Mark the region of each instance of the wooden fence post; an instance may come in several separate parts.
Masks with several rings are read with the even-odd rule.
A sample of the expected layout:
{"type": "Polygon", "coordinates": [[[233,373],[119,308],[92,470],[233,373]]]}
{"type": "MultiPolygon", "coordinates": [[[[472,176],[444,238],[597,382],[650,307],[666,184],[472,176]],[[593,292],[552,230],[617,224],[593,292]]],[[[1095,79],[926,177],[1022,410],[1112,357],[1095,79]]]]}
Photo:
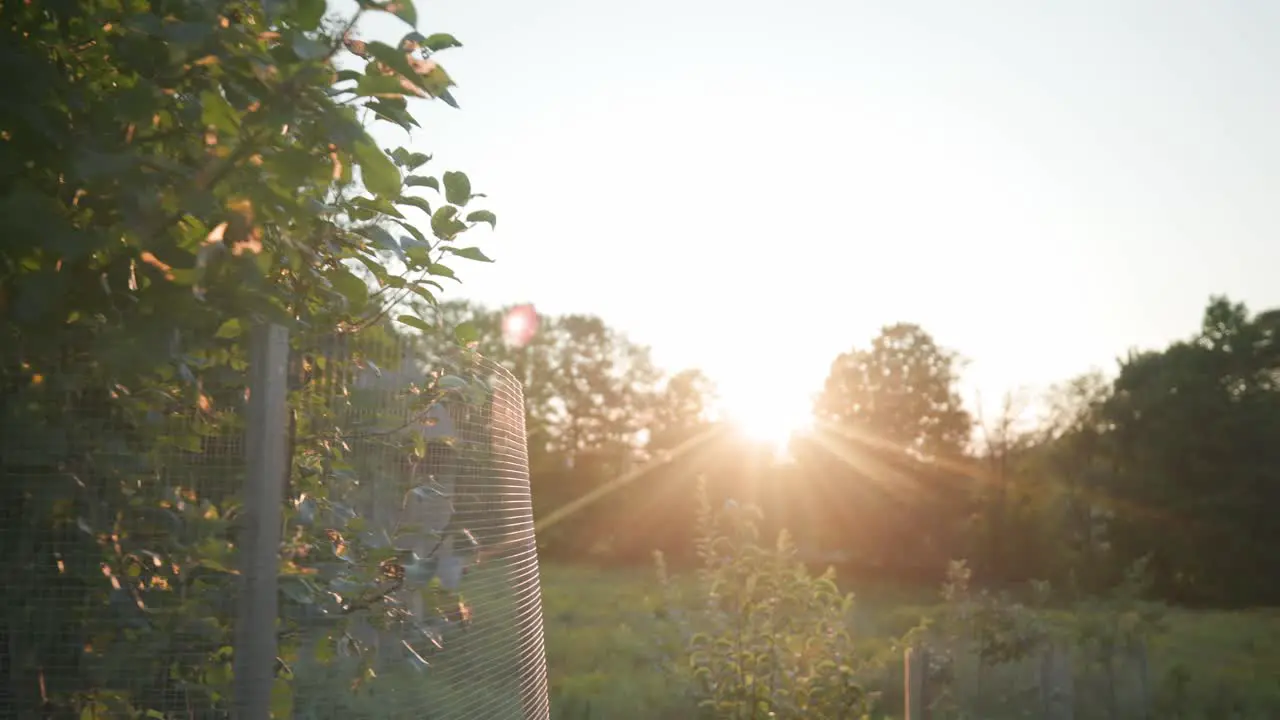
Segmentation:
{"type": "Polygon", "coordinates": [[[1040,687],[1043,715],[1046,720],[1071,720],[1074,716],[1074,684],[1070,652],[1055,644],[1051,644],[1044,649],[1041,660],[1040,687]]]}
{"type": "Polygon", "coordinates": [[[248,405],[245,444],[246,473],[238,548],[240,572],[233,665],[236,716],[238,720],[265,720],[269,718],[277,652],[278,578],[279,547],[281,539],[282,507],[287,467],[287,375],[289,344],[287,328],[266,324],[254,328],[251,334],[248,405]]]}
{"type": "Polygon", "coordinates": [[[927,675],[929,663],[927,650],[923,647],[908,647],[904,654],[904,692],[905,720],[928,720],[929,716],[927,675]]]}

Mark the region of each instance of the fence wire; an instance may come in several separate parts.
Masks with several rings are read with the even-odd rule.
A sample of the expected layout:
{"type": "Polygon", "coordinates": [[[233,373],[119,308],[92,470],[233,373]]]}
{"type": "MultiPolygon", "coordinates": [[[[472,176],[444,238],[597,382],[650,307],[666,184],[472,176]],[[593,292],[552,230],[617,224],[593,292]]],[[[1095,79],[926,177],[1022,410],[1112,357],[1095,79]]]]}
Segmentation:
{"type": "MultiPolygon", "coordinates": [[[[311,639],[312,654],[325,659],[298,668],[298,717],[533,718],[548,715],[539,586],[524,434],[522,389],[502,366],[452,347],[427,355],[421,346],[401,339],[323,338],[300,351],[305,381],[297,426],[299,476],[323,477],[327,503],[312,503],[303,478],[294,513],[298,526],[320,524],[352,568],[339,567],[334,610],[347,616],[343,633],[320,631],[319,644],[331,646],[332,659],[311,639]],[[362,569],[376,565],[381,576],[372,583],[362,569]]],[[[310,609],[311,595],[297,609],[310,609]]]]}
{"type": "MultiPolygon", "coordinates": [[[[288,373],[287,476],[280,522],[277,648],[269,701],[273,718],[547,718],[548,708],[538,572],[530,502],[521,387],[503,367],[469,352],[374,328],[358,334],[292,338],[288,373]]],[[[0,718],[229,718],[235,698],[236,608],[242,601],[239,574],[246,479],[248,344],[228,342],[226,349],[184,356],[128,379],[102,369],[90,352],[42,353],[46,367],[6,356],[0,411],[0,718]]]]}

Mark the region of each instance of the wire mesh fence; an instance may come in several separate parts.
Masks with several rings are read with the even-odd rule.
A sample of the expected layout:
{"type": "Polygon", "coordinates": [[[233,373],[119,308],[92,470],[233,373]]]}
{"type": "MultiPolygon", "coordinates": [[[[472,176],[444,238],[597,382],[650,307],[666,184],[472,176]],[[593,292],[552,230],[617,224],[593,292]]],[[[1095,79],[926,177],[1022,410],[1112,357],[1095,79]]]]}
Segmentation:
{"type": "Polygon", "coordinates": [[[41,353],[47,368],[6,357],[3,379],[0,474],[0,717],[97,718],[131,717],[216,718],[257,716],[312,718],[546,718],[548,713],[538,573],[528,481],[521,388],[503,368],[462,348],[441,347],[376,326],[355,334],[293,335],[227,331],[225,341],[128,379],[104,369],[93,346],[69,341],[65,353],[41,353]]]}

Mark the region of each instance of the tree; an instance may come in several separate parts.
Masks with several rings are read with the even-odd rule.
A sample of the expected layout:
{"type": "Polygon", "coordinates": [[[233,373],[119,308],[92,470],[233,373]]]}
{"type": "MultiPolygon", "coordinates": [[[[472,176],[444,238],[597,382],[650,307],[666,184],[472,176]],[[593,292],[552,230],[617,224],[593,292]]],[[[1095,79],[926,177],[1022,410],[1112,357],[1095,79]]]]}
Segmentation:
{"type": "Polygon", "coordinates": [[[1122,365],[1111,396],[1103,407],[1103,417],[1112,426],[1114,475],[1111,490],[1119,515],[1110,529],[1120,558],[1131,559],[1150,553],[1158,590],[1171,598],[1202,602],[1274,602],[1280,599],[1280,584],[1272,573],[1280,540],[1272,515],[1280,500],[1280,446],[1274,441],[1280,431],[1280,340],[1275,332],[1273,312],[1251,318],[1245,306],[1214,297],[1206,309],[1200,333],[1163,351],[1132,354],[1122,365]]]}
{"type": "MultiPolygon", "coordinates": [[[[447,327],[468,326],[476,351],[506,367],[524,387],[527,423],[531,437],[531,452],[555,454],[561,463],[573,463],[590,454],[607,453],[629,455],[640,448],[640,432],[646,428],[660,373],[652,363],[648,348],[637,344],[598,317],[586,315],[543,316],[538,319],[538,330],[523,347],[510,344],[503,337],[503,320],[523,305],[494,309],[463,301],[442,302],[435,312],[439,325],[447,327]]],[[[428,342],[439,344],[438,337],[428,342]]]]}
{"type": "Polygon", "coordinates": [[[554,344],[552,352],[563,381],[558,394],[560,402],[560,420],[553,444],[574,459],[585,453],[618,453],[629,457],[638,447],[638,433],[642,430],[650,401],[660,375],[650,359],[649,348],[637,345],[595,316],[569,315],[556,319],[549,333],[554,344]]]}
{"type": "Polygon", "coordinates": [[[957,356],[936,344],[928,333],[914,324],[898,324],[885,327],[867,350],[853,350],[837,357],[815,407],[819,432],[814,438],[797,444],[793,451],[810,477],[809,487],[816,514],[814,521],[824,548],[849,554],[859,566],[882,573],[889,571],[928,576],[940,572],[965,518],[972,485],[954,469],[963,454],[971,423],[955,389],[957,356]]]}
{"type": "MultiPolygon", "coordinates": [[[[537,468],[546,463],[552,419],[555,413],[556,381],[544,326],[520,347],[507,341],[503,331],[505,320],[514,312],[532,312],[530,306],[525,305],[491,308],[467,300],[453,300],[440,303],[433,307],[422,307],[420,311],[424,316],[432,318],[439,329],[462,328],[477,353],[505,367],[522,386],[526,429],[531,467],[537,468]]],[[[425,352],[435,355],[446,351],[453,346],[446,332],[424,335],[425,352]]],[[[539,320],[539,325],[545,325],[548,321],[539,320]]]]}
{"type": "Polygon", "coordinates": [[[1059,550],[1055,557],[1043,559],[1041,576],[1073,580],[1080,589],[1098,591],[1113,585],[1124,568],[1116,564],[1110,555],[1106,529],[1114,510],[1110,497],[1114,464],[1113,439],[1103,409],[1112,394],[1112,382],[1100,372],[1094,371],[1080,375],[1051,389],[1046,399],[1048,410],[1028,459],[1028,472],[1044,482],[1047,506],[1040,520],[1041,531],[1056,539],[1059,550]]]}
{"type": "Polygon", "coordinates": [[[981,439],[975,471],[978,481],[976,488],[978,511],[975,525],[970,529],[976,533],[979,568],[989,578],[998,580],[1007,579],[1016,573],[1015,566],[1020,559],[1035,556],[1026,542],[1033,538],[1026,532],[1030,526],[1028,512],[1034,499],[1025,470],[1025,463],[1034,442],[1033,435],[1018,423],[1026,400],[1006,392],[998,415],[989,423],[980,412],[977,423],[981,439]],[[1019,538],[1019,543],[1011,542],[1015,536],[1019,538]]]}
{"type": "Polygon", "coordinates": [[[649,434],[647,448],[650,452],[671,450],[707,428],[711,424],[708,414],[715,395],[714,383],[701,371],[695,368],[683,370],[668,378],[665,385],[653,402],[648,428],[649,434]]]}
{"type": "MultiPolygon", "coordinates": [[[[507,368],[523,386],[530,467],[536,514],[541,515],[574,500],[631,469],[644,451],[644,436],[652,424],[660,374],[651,361],[649,351],[597,317],[588,315],[539,316],[536,331],[523,344],[509,342],[503,333],[504,321],[517,314],[528,321],[528,305],[492,309],[473,303],[455,301],[441,304],[433,311],[438,325],[465,326],[477,352],[507,368]]],[[[592,507],[590,519],[586,513],[541,533],[539,540],[546,551],[569,547],[578,552],[591,546],[595,539],[609,534],[598,529],[608,507],[625,501],[616,493],[592,507]]],[[[424,339],[428,345],[441,345],[441,338],[424,339]]]]}
{"type": "MultiPolygon", "coordinates": [[[[325,18],[325,2],[220,3],[174,0],[149,5],[108,0],[94,3],[5,3],[0,10],[0,70],[8,80],[0,117],[0,495],[4,619],[0,629],[0,707],[5,715],[64,717],[215,715],[228,711],[230,563],[236,477],[214,463],[240,433],[247,361],[246,328],[264,319],[290,326],[296,338],[317,334],[376,344],[407,295],[433,300],[438,278],[454,278],[451,259],[486,260],[480,250],[458,243],[477,224],[494,224],[493,214],[473,207],[470,182],[463,173],[424,174],[428,156],[403,147],[384,154],[363,126],[377,119],[407,130],[418,125],[408,102],[433,97],[454,105],[450,79],[434,54],[458,44],[451,35],[408,32],[393,44],[351,36],[355,18],[325,18]],[[410,193],[411,188],[441,188],[441,201],[410,193]],[[31,599],[61,598],[65,604],[46,606],[31,599]]],[[[339,597],[360,598],[331,629],[387,610],[376,598],[383,576],[352,534],[349,568],[298,587],[282,606],[282,653],[292,656],[304,620],[339,597]]],[[[342,433],[294,394],[290,399],[299,425],[288,488],[291,507],[340,483],[342,433]]],[[[417,21],[412,1],[361,3],[357,12],[417,21]]],[[[314,559],[334,550],[321,527],[293,538],[314,559]]],[[[289,680],[281,675],[278,714],[289,714],[289,680]]],[[[404,314],[403,323],[426,329],[419,317],[404,314]]],[[[281,563],[302,572],[291,555],[281,563]]]]}
{"type": "Polygon", "coordinates": [[[868,350],[856,350],[840,355],[835,361],[815,409],[820,419],[836,424],[858,428],[909,452],[925,457],[955,457],[961,454],[968,440],[972,423],[955,388],[959,361],[956,354],[938,346],[930,335],[917,325],[900,323],[884,328],[868,350]]]}

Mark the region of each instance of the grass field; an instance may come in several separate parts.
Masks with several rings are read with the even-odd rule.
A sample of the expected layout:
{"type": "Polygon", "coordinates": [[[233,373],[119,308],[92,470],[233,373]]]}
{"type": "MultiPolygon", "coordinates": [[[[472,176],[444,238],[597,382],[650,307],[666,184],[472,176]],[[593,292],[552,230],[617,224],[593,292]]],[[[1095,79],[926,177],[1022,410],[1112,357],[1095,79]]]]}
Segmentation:
{"type": "MultiPolygon", "coordinates": [[[[551,564],[542,568],[546,645],[554,719],[565,720],[588,718],[619,720],[660,718],[674,720],[693,717],[692,706],[679,682],[663,669],[664,657],[674,657],[680,643],[676,630],[659,616],[661,590],[652,571],[643,568],[619,570],[551,564]]],[[[1150,643],[1151,673],[1159,718],[1280,718],[1280,610],[1229,612],[1169,610],[1166,630],[1150,643]]],[[[889,649],[894,639],[940,609],[937,593],[886,588],[852,588],[858,601],[851,623],[870,653],[889,649]]],[[[898,707],[900,692],[892,674],[884,689],[890,709],[898,707]]],[[[996,694],[1010,690],[991,684],[989,692],[996,694]]],[[[689,580],[677,574],[676,582],[688,584],[689,580]]]]}

